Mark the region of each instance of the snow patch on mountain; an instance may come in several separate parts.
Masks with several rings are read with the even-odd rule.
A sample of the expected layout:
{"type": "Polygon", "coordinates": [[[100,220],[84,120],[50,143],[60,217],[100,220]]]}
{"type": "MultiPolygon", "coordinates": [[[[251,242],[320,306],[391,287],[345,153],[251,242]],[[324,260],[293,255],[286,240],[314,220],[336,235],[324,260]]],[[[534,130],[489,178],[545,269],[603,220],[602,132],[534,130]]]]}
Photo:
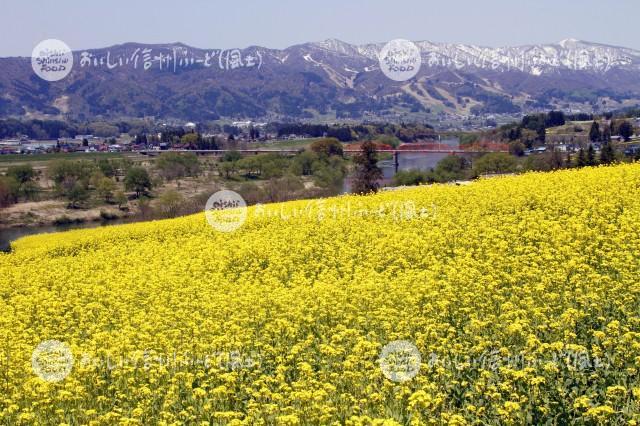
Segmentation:
{"type": "Polygon", "coordinates": [[[317,61],[312,58],[310,54],[307,54],[303,56],[303,59],[308,62],[310,62],[321,67],[322,63],[317,61]]]}
{"type": "MultiPolygon", "coordinates": [[[[414,42],[422,53],[423,66],[453,69],[479,69],[503,72],[516,70],[535,75],[551,74],[562,70],[585,71],[604,73],[616,68],[640,70],[640,51],[619,47],[581,41],[576,39],[566,39],[554,44],[493,48],[474,45],[447,43],[435,43],[427,41],[414,42]]],[[[383,49],[384,43],[368,44],[357,46],[332,39],[312,45],[343,55],[364,58],[377,61],[379,52],[383,49]]]]}

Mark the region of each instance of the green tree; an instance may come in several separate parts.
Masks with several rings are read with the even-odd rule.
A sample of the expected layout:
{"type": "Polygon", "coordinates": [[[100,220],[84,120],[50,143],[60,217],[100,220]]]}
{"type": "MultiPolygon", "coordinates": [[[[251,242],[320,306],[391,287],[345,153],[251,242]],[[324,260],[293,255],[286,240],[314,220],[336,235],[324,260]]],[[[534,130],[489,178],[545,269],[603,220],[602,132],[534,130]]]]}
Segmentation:
{"type": "Polygon", "coordinates": [[[597,165],[596,156],[595,150],[592,144],[590,144],[587,151],[587,166],[593,166],[597,165]]]}
{"type": "Polygon", "coordinates": [[[115,189],[116,191],[116,186],[115,182],[111,179],[107,177],[102,177],[96,184],[96,190],[98,194],[104,201],[108,203],[112,202],[114,193],[115,189]]]}
{"type": "Polygon", "coordinates": [[[29,182],[35,179],[36,175],[35,171],[31,165],[23,164],[25,165],[20,165],[10,166],[7,170],[6,175],[13,178],[21,185],[25,183],[29,182]]]}
{"type": "Polygon", "coordinates": [[[89,180],[89,185],[96,189],[100,182],[105,176],[100,170],[96,170],[91,176],[89,180]]]}
{"type": "Polygon", "coordinates": [[[128,204],[128,200],[124,192],[122,191],[117,191],[114,196],[114,203],[116,203],[119,209],[122,210],[124,205],[128,204]]]}
{"type": "Polygon", "coordinates": [[[68,198],[72,197],[71,191],[78,193],[78,186],[82,187],[86,192],[88,188],[90,180],[96,169],[95,163],[87,161],[72,161],[65,160],[54,162],[48,171],[49,176],[54,182],[58,192],[62,195],[68,198]]]}
{"type": "Polygon", "coordinates": [[[100,159],[97,163],[97,165],[102,174],[108,177],[112,177],[115,176],[116,172],[116,168],[112,162],[107,159],[100,159]]]}
{"type": "Polygon", "coordinates": [[[524,156],[525,152],[525,146],[521,141],[517,140],[510,143],[509,144],[509,153],[516,156],[520,157],[524,156]]]}
{"type": "Polygon", "coordinates": [[[357,194],[366,194],[377,191],[379,187],[379,181],[383,176],[382,170],[377,165],[377,153],[374,142],[368,141],[362,142],[362,144],[360,153],[354,157],[353,161],[355,165],[355,175],[353,185],[353,192],[357,194]]]}
{"type": "Polygon", "coordinates": [[[556,170],[562,168],[564,165],[564,161],[562,155],[558,150],[554,149],[553,149],[549,156],[550,166],[552,170],[556,170]]]}
{"type": "Polygon", "coordinates": [[[95,122],[90,125],[89,128],[93,135],[104,138],[114,137],[119,136],[120,132],[118,127],[105,122],[95,122]]]}
{"type": "Polygon", "coordinates": [[[339,168],[334,168],[323,162],[318,162],[314,164],[313,178],[316,185],[322,188],[336,190],[342,187],[344,179],[344,175],[339,168]]]}
{"type": "Polygon", "coordinates": [[[245,200],[248,205],[256,204],[264,200],[264,194],[261,188],[253,182],[243,182],[238,191],[242,196],[245,200]]]}
{"type": "Polygon", "coordinates": [[[24,164],[26,165],[18,165],[9,167],[6,174],[9,177],[14,179],[18,183],[19,195],[23,196],[27,199],[31,199],[38,192],[39,188],[35,181],[37,173],[31,165],[24,164]]]}
{"type": "Polygon", "coordinates": [[[310,146],[310,150],[320,155],[333,156],[331,155],[343,156],[343,147],[339,140],[335,138],[324,138],[313,142],[310,146]]]}
{"type": "Polygon", "coordinates": [[[237,151],[233,150],[225,152],[221,160],[223,162],[234,162],[240,160],[242,157],[241,153],[237,151]]]}
{"type": "Polygon", "coordinates": [[[515,171],[517,164],[516,159],[512,156],[506,153],[489,153],[478,159],[473,166],[474,175],[478,176],[483,174],[500,173],[509,173],[515,171]]]}
{"type": "Polygon", "coordinates": [[[19,191],[20,186],[18,182],[14,177],[4,176],[0,176],[0,207],[6,207],[15,203],[18,201],[19,191]]]}
{"type": "Polygon", "coordinates": [[[196,146],[197,143],[199,139],[199,135],[195,133],[187,133],[181,137],[180,140],[181,144],[188,146],[196,146]]]}
{"type": "Polygon", "coordinates": [[[448,182],[465,178],[465,171],[468,167],[468,163],[462,156],[450,155],[439,161],[433,173],[434,177],[437,182],[448,182]]]}
{"type": "Polygon", "coordinates": [[[153,214],[153,209],[151,206],[149,198],[145,196],[143,196],[139,198],[138,203],[139,214],[144,218],[146,219],[150,219],[153,214]]]}
{"type": "Polygon", "coordinates": [[[277,202],[284,201],[296,198],[299,191],[303,190],[304,186],[300,178],[294,176],[289,175],[278,178],[272,178],[265,184],[264,188],[265,194],[270,202],[277,202]]]}
{"type": "Polygon", "coordinates": [[[615,160],[615,150],[612,143],[610,142],[605,142],[602,147],[601,149],[600,158],[600,163],[603,164],[610,164],[614,162],[615,160]]]}
{"type": "Polygon", "coordinates": [[[169,181],[178,179],[189,176],[197,176],[200,172],[200,167],[198,159],[195,153],[186,153],[186,154],[170,152],[161,154],[155,162],[155,166],[158,170],[160,176],[169,181]]]}
{"type": "Polygon", "coordinates": [[[29,181],[19,186],[21,187],[20,188],[20,194],[24,197],[29,200],[33,200],[34,199],[36,194],[40,191],[40,187],[33,181],[29,181]]]}
{"type": "Polygon", "coordinates": [[[412,186],[419,185],[425,183],[433,183],[435,180],[432,173],[413,169],[411,170],[400,171],[394,175],[392,182],[396,186],[412,186]]]}
{"type": "Polygon", "coordinates": [[[379,137],[378,136],[377,141],[382,144],[392,146],[390,147],[396,148],[402,143],[399,139],[392,135],[383,135],[379,137]]]}
{"type": "Polygon", "coordinates": [[[312,165],[312,175],[316,184],[317,185],[332,192],[336,192],[342,189],[347,170],[344,159],[338,156],[324,157],[326,156],[320,156],[312,165]]]}
{"type": "Polygon", "coordinates": [[[157,208],[163,217],[172,218],[178,216],[184,204],[184,198],[181,194],[174,190],[168,190],[161,195],[158,199],[157,204],[157,208]]]}
{"type": "Polygon", "coordinates": [[[124,180],[125,188],[130,191],[134,191],[139,199],[141,194],[143,194],[152,189],[152,183],[147,170],[141,167],[131,167],[127,172],[124,180]]]}
{"type": "Polygon", "coordinates": [[[550,111],[547,115],[546,121],[545,124],[547,127],[556,127],[565,125],[566,122],[564,112],[560,111],[550,111]]]}
{"type": "Polygon", "coordinates": [[[587,157],[584,149],[580,148],[578,152],[578,155],[576,161],[576,166],[580,168],[583,167],[587,166],[588,162],[587,161],[587,157]]]}
{"type": "Polygon", "coordinates": [[[72,181],[74,184],[78,181],[83,181],[85,186],[88,185],[89,180],[95,170],[95,164],[88,161],[77,161],[61,160],[53,163],[48,171],[50,177],[56,185],[60,185],[66,182],[72,181]]]}
{"type": "Polygon", "coordinates": [[[604,127],[602,131],[602,141],[607,142],[611,141],[611,126],[605,123],[604,127]]]}
{"type": "Polygon", "coordinates": [[[220,175],[224,176],[226,179],[230,179],[232,175],[236,174],[237,170],[237,162],[221,162],[218,164],[218,168],[220,175]]]}
{"type": "Polygon", "coordinates": [[[67,193],[67,197],[70,202],[69,207],[72,208],[76,208],[82,203],[89,199],[89,193],[84,185],[77,181],[73,186],[67,193]]]}
{"type": "Polygon", "coordinates": [[[619,124],[619,135],[627,142],[630,140],[634,133],[634,131],[633,126],[626,120],[619,124]]]}
{"type": "Polygon", "coordinates": [[[263,178],[268,179],[284,176],[289,164],[289,159],[279,155],[275,154],[271,154],[266,156],[258,156],[258,160],[261,164],[262,174],[263,178]]]}
{"type": "Polygon", "coordinates": [[[258,177],[258,176],[262,175],[263,170],[266,162],[264,157],[260,155],[254,156],[248,156],[243,158],[239,160],[235,163],[239,169],[244,171],[246,175],[258,177]]]}
{"type": "Polygon", "coordinates": [[[260,131],[252,125],[249,128],[249,136],[251,140],[259,139],[260,137],[260,131]]]}
{"type": "Polygon", "coordinates": [[[601,140],[601,134],[600,130],[599,125],[596,121],[594,121],[591,126],[589,134],[589,138],[591,142],[596,142],[601,140]]]}
{"type": "Polygon", "coordinates": [[[312,151],[305,151],[295,156],[291,165],[290,169],[293,174],[297,175],[310,176],[313,172],[313,164],[319,160],[319,155],[312,151]]]}

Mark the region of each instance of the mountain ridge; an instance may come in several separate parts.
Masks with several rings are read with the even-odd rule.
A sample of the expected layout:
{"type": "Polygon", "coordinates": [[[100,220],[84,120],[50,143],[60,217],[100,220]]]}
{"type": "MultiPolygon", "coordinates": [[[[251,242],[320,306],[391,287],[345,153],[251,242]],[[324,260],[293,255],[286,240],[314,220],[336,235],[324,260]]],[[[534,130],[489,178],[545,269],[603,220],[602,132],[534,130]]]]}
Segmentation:
{"type": "Polygon", "coordinates": [[[239,49],[210,49],[193,47],[181,42],[154,44],[130,42],[94,49],[74,50],[74,68],[63,81],[49,83],[38,79],[32,71],[29,57],[0,58],[0,116],[60,115],[84,118],[101,117],[146,116],[204,119],[235,118],[297,119],[332,118],[336,119],[409,116],[434,117],[444,114],[511,114],[545,108],[598,110],[610,106],[619,107],[640,102],[640,50],[572,39],[549,44],[535,44],[511,47],[490,47],[458,43],[414,42],[420,51],[422,66],[415,78],[402,82],[392,81],[381,72],[377,56],[385,43],[352,44],[336,39],[298,44],[279,50],[254,45],[239,49]]]}

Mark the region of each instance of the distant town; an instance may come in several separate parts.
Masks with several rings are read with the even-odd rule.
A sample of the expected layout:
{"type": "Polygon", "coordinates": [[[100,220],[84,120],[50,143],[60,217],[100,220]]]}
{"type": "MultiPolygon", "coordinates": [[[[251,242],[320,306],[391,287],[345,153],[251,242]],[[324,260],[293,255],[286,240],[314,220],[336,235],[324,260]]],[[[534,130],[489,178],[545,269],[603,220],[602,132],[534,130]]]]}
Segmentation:
{"type": "MultiPolygon", "coordinates": [[[[320,125],[297,123],[275,123],[255,122],[250,120],[230,122],[222,125],[172,121],[166,122],[152,122],[148,120],[141,126],[119,123],[96,126],[97,133],[75,133],[73,129],[58,130],[59,137],[35,137],[18,132],[0,140],[0,155],[13,154],[80,153],[163,151],[176,148],[196,150],[231,149],[278,146],[289,141],[303,140],[321,137],[335,137],[342,142],[349,143],[368,137],[379,138],[388,141],[389,131],[384,131],[380,134],[359,132],[364,127],[380,127],[375,123],[367,123],[320,125]],[[194,134],[196,138],[183,136],[194,134]]],[[[464,141],[470,139],[505,143],[505,133],[500,130],[511,126],[524,118],[536,115],[515,117],[500,116],[500,126],[494,116],[484,117],[482,122],[445,131],[441,130],[436,126],[408,124],[391,125],[400,128],[407,127],[412,128],[421,127],[430,130],[407,138],[400,137],[394,145],[437,139],[441,135],[459,137],[464,141]]],[[[545,129],[545,138],[529,144],[523,151],[524,155],[539,153],[552,149],[562,152],[574,152],[592,141],[595,149],[600,149],[599,141],[590,139],[589,129],[582,129],[585,122],[589,123],[595,117],[590,114],[579,114],[573,118],[580,118],[574,126],[545,129]]],[[[627,149],[638,150],[636,131],[625,140],[628,145],[627,149]]],[[[640,127],[640,117],[630,116],[629,121],[634,129],[640,127]]],[[[622,142],[625,137],[611,134],[612,141],[622,142]]],[[[37,125],[48,121],[32,120],[37,125]]],[[[608,126],[611,121],[602,115],[608,126]]],[[[0,131],[3,123],[0,119],[0,131]]],[[[84,128],[90,129],[91,124],[84,128]]]]}

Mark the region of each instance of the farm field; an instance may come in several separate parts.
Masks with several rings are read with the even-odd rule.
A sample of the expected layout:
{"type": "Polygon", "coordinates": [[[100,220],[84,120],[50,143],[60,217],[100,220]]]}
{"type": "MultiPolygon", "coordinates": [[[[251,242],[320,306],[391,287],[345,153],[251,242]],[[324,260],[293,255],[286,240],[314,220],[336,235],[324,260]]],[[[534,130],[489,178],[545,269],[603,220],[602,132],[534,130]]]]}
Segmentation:
{"type": "Polygon", "coordinates": [[[254,147],[262,148],[283,149],[302,149],[306,148],[320,138],[308,138],[306,139],[280,140],[267,142],[253,143],[249,145],[246,149],[250,149],[254,147]]]}
{"type": "Polygon", "coordinates": [[[465,186],[439,185],[383,192],[372,196],[348,196],[249,207],[246,222],[234,232],[218,232],[200,214],[176,219],[29,237],[15,241],[12,254],[0,254],[0,424],[184,424],[275,425],[571,424],[637,424],[640,415],[640,164],[625,165],[484,179],[465,186]],[[42,371],[37,347],[55,340],[65,368],[42,371]],[[400,347],[395,358],[384,356],[400,347]]]}
{"type": "Polygon", "coordinates": [[[35,170],[45,171],[53,164],[57,161],[66,160],[87,160],[93,161],[103,159],[115,160],[118,159],[126,159],[138,163],[144,161],[148,161],[149,157],[136,153],[108,153],[57,153],[35,154],[28,155],[18,154],[0,155],[0,173],[5,173],[10,167],[20,165],[31,165],[35,170]]]}
{"type": "Polygon", "coordinates": [[[92,153],[78,152],[76,153],[58,153],[26,154],[10,154],[0,155],[0,164],[4,165],[9,164],[17,164],[46,162],[52,160],[79,160],[110,159],[128,158],[133,159],[138,159],[142,156],[137,153],[126,152],[124,153],[116,153],[104,152],[92,153]]]}

